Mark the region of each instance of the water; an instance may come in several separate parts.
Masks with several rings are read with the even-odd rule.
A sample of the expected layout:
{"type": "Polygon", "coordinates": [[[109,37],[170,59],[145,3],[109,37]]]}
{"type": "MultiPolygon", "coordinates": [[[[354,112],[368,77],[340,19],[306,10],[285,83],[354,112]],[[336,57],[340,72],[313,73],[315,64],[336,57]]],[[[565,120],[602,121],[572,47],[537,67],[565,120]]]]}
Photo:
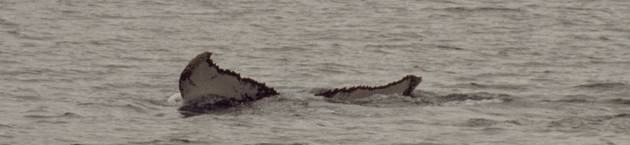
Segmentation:
{"type": "Polygon", "coordinates": [[[282,144],[408,144],[429,145],[468,144],[472,145],[493,144],[617,145],[630,144],[630,27],[630,2],[621,0],[566,0],[562,1],[520,0],[516,1],[482,0],[467,1],[455,0],[289,0],[248,1],[244,0],[218,1],[117,0],[99,1],[60,0],[0,0],[0,144],[282,144]],[[283,94],[231,110],[182,119],[176,111],[178,105],[166,103],[166,98],[176,92],[179,74],[192,57],[204,51],[211,51],[218,65],[266,83],[283,94]],[[329,101],[308,93],[315,89],[355,85],[377,85],[394,81],[407,74],[422,75],[423,81],[415,92],[424,95],[423,99],[400,96],[374,96],[360,100],[341,102],[329,101]]]}

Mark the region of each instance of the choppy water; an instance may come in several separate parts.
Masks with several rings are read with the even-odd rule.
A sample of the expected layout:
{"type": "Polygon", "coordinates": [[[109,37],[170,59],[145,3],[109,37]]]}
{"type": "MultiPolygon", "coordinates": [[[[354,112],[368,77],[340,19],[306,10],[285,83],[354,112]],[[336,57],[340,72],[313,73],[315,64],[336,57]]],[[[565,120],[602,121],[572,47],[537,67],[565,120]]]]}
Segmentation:
{"type": "Polygon", "coordinates": [[[226,1],[200,0],[180,1],[158,0],[0,0],[0,144],[318,144],[416,144],[420,145],[485,144],[624,145],[630,142],[630,0],[569,0],[555,1],[533,0],[414,0],[234,0],[226,1]],[[177,79],[190,58],[203,51],[211,51],[215,60],[220,66],[267,83],[284,94],[232,110],[182,119],[176,111],[178,105],[165,103],[166,97],[177,92],[177,79]],[[423,82],[415,92],[423,94],[422,99],[399,96],[376,96],[348,102],[328,101],[310,94],[313,89],[355,85],[378,85],[396,80],[408,73],[423,76],[423,82]]]}

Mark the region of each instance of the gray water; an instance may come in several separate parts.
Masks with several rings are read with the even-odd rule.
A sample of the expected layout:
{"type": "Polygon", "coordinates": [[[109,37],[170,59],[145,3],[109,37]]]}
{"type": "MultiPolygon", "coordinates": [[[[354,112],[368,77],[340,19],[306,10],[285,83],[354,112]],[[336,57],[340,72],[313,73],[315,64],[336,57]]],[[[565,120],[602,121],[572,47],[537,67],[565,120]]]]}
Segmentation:
{"type": "Polygon", "coordinates": [[[626,145],[630,143],[630,0],[511,0],[258,0],[190,0],[186,1],[150,0],[0,0],[0,144],[147,144],[397,144],[442,145],[460,144],[475,145],[626,145]],[[272,86],[283,94],[233,109],[189,118],[183,118],[175,111],[179,105],[165,102],[167,97],[178,92],[178,75],[192,57],[204,51],[211,51],[218,65],[272,86]],[[310,92],[315,89],[359,85],[379,85],[394,81],[408,74],[422,75],[423,81],[417,89],[420,99],[401,96],[374,96],[352,102],[336,102],[313,96],[310,92]]]}

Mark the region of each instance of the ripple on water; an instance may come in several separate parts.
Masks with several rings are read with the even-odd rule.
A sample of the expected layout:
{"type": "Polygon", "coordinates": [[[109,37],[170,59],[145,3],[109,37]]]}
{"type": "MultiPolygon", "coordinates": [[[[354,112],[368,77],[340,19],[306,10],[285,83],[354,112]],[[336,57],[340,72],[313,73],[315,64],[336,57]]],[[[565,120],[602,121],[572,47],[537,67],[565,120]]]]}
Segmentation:
{"type": "Polygon", "coordinates": [[[601,90],[616,89],[625,89],[629,87],[630,86],[625,83],[611,82],[608,82],[604,83],[592,83],[575,86],[574,88],[585,89],[601,90]]]}
{"type": "Polygon", "coordinates": [[[446,50],[450,50],[459,51],[465,50],[465,49],[460,47],[447,45],[437,45],[436,47],[440,49],[446,50]]]}
{"type": "Polygon", "coordinates": [[[327,98],[326,100],[333,103],[354,104],[359,105],[377,107],[393,107],[408,106],[410,105],[415,106],[419,104],[425,104],[422,99],[409,97],[410,96],[396,95],[372,95],[370,96],[369,96],[353,98],[347,99],[349,98],[327,98]]]}
{"type": "Polygon", "coordinates": [[[456,84],[448,87],[454,88],[458,88],[477,89],[490,89],[503,90],[520,91],[524,91],[529,90],[528,86],[527,85],[507,84],[486,84],[476,83],[472,82],[474,83],[464,83],[456,84]]]}
{"type": "Polygon", "coordinates": [[[69,112],[67,112],[62,114],[56,115],[24,115],[23,117],[27,118],[38,119],[42,119],[59,118],[80,118],[84,117],[80,115],[75,113],[69,112]]]}
{"type": "Polygon", "coordinates": [[[80,103],[77,105],[84,106],[91,106],[88,108],[98,107],[102,108],[106,108],[111,111],[120,109],[125,110],[122,112],[130,112],[143,113],[147,113],[149,109],[146,108],[140,105],[134,104],[128,104],[130,103],[124,104],[118,104],[100,103],[80,103]]]}
{"type": "Polygon", "coordinates": [[[584,94],[588,94],[605,98],[616,97],[626,97],[629,89],[630,89],[630,85],[629,85],[625,83],[611,82],[606,82],[602,83],[589,83],[575,86],[569,89],[570,91],[584,94]]]}
{"type": "Polygon", "coordinates": [[[527,10],[521,8],[517,8],[497,7],[463,7],[459,6],[461,7],[448,7],[440,9],[436,9],[438,10],[442,10],[448,12],[459,14],[522,14],[528,12],[527,10]]]}
{"type": "Polygon", "coordinates": [[[13,126],[8,124],[0,124],[0,128],[13,128],[13,126]]]}
{"type": "Polygon", "coordinates": [[[485,92],[476,92],[474,93],[455,93],[444,95],[439,96],[432,98],[427,98],[432,104],[441,105],[464,105],[462,104],[472,105],[488,103],[502,103],[514,101],[515,97],[507,94],[500,94],[485,92]]]}
{"type": "MultiPolygon", "coordinates": [[[[142,114],[146,114],[150,113],[155,110],[159,110],[163,107],[170,107],[168,103],[163,100],[158,99],[158,100],[139,98],[124,97],[122,98],[112,98],[101,100],[97,102],[84,102],[76,104],[80,107],[86,109],[105,110],[115,112],[138,113],[142,114]]],[[[131,96],[129,95],[119,95],[122,96],[131,96]]]]}
{"type": "Polygon", "coordinates": [[[572,116],[563,118],[558,120],[552,121],[548,124],[548,128],[549,127],[563,131],[574,131],[589,130],[608,131],[618,133],[630,133],[630,114],[624,113],[620,114],[606,115],[582,116],[572,116]]]}
{"type": "Polygon", "coordinates": [[[515,120],[513,120],[499,121],[490,119],[482,118],[470,118],[472,119],[468,119],[463,125],[465,126],[472,127],[488,127],[493,126],[499,124],[504,124],[517,125],[521,125],[521,123],[515,120]]]}
{"type": "Polygon", "coordinates": [[[551,100],[548,99],[544,100],[541,101],[545,102],[552,102],[569,103],[591,103],[596,101],[596,97],[587,95],[567,95],[562,98],[563,99],[551,100]]]}
{"type": "Polygon", "coordinates": [[[309,145],[309,143],[253,143],[255,144],[251,144],[254,145],[309,145]]]}
{"type": "Polygon", "coordinates": [[[630,105],[630,99],[616,98],[617,99],[612,99],[608,101],[608,102],[616,104],[629,105],[630,105]]]}
{"type": "Polygon", "coordinates": [[[515,97],[507,94],[501,94],[485,92],[465,93],[455,93],[443,95],[437,93],[422,91],[418,91],[414,93],[417,94],[417,97],[412,97],[400,95],[394,94],[396,95],[374,95],[362,97],[350,98],[327,98],[326,101],[333,103],[351,104],[374,107],[393,107],[412,106],[435,105],[472,105],[490,103],[502,103],[514,101],[515,97]]]}
{"type": "Polygon", "coordinates": [[[162,145],[181,144],[212,144],[211,142],[199,141],[189,139],[179,138],[173,138],[169,139],[157,139],[149,141],[130,142],[129,143],[129,144],[138,145],[162,145]]]}

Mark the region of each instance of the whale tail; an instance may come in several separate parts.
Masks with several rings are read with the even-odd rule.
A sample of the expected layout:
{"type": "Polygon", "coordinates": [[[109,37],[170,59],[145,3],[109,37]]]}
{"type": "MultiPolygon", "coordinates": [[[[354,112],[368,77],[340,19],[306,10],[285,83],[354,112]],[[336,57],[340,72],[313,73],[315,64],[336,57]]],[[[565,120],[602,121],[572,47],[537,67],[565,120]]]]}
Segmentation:
{"type": "Polygon", "coordinates": [[[208,52],[203,52],[192,59],[180,75],[179,84],[179,88],[183,102],[183,105],[177,110],[183,115],[187,117],[196,115],[218,109],[223,109],[271,96],[279,94],[272,88],[268,87],[263,83],[258,82],[252,79],[242,77],[237,73],[226,69],[222,69],[213,62],[211,58],[212,53],[208,52]]]}
{"type": "Polygon", "coordinates": [[[417,86],[422,82],[422,78],[414,75],[407,75],[400,80],[390,83],[386,85],[374,87],[361,86],[338,88],[325,91],[315,94],[317,96],[323,96],[329,98],[349,98],[364,97],[373,95],[378,94],[386,95],[391,94],[401,94],[401,95],[414,97],[413,92],[417,86]]]}

